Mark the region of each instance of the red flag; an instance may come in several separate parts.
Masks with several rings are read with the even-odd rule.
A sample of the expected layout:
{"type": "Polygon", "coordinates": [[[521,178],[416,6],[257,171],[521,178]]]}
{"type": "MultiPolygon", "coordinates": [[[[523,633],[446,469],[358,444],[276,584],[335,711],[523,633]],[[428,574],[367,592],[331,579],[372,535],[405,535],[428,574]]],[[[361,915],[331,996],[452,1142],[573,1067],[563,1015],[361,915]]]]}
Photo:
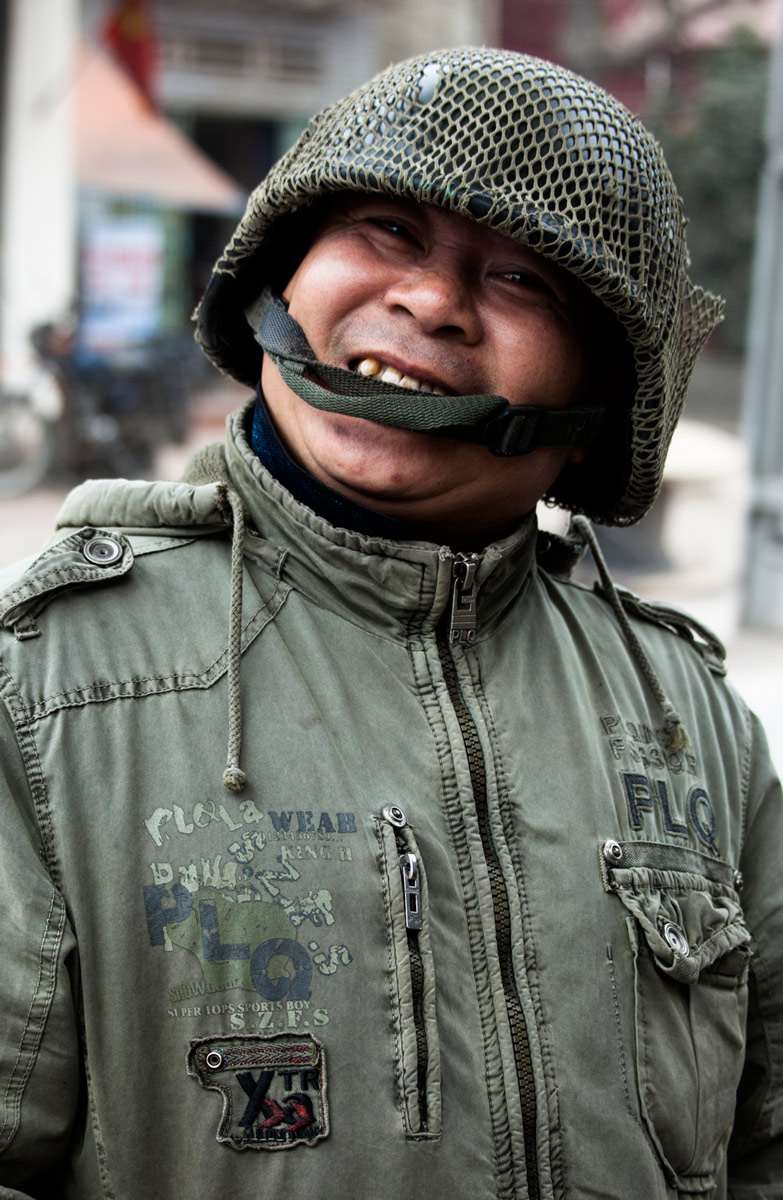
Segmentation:
{"type": "Polygon", "coordinates": [[[127,71],[153,108],[157,108],[157,79],[158,53],[157,42],[149,3],[145,0],[118,0],[111,9],[101,29],[101,37],[127,71]]]}

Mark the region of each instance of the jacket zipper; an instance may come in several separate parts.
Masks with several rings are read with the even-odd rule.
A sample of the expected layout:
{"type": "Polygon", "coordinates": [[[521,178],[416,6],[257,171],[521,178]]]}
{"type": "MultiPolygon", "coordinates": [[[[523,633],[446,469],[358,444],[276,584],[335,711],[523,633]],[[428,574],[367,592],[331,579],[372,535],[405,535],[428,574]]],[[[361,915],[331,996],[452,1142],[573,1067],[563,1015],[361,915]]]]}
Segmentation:
{"type": "Polygon", "coordinates": [[[458,721],[466,750],[476,813],[490,884],[501,978],[515,1057],[515,1063],[522,1108],[527,1186],[530,1200],[538,1200],[540,1194],[536,1153],[536,1135],[537,1117],[535,1086],[527,1027],[513,972],[510,907],[508,895],[499,860],[493,843],[490,829],[485,765],[478,730],[462,695],[451,645],[471,645],[475,639],[476,621],[476,592],[475,575],[479,556],[457,554],[452,565],[452,594],[448,639],[439,630],[437,641],[446,687],[458,721]]]}
{"type": "Polygon", "coordinates": [[[449,643],[468,645],[474,643],[476,630],[476,594],[477,590],[475,578],[477,568],[480,560],[477,554],[456,554],[452,564],[452,582],[449,627],[449,643]]]}
{"type": "Polygon", "coordinates": [[[397,804],[385,807],[382,814],[395,831],[395,840],[399,854],[399,867],[401,875],[411,986],[411,991],[416,1051],[416,1078],[420,1120],[419,1133],[428,1132],[426,1081],[428,1062],[428,1051],[423,1008],[424,986],[424,971],[419,942],[419,932],[422,928],[422,897],[418,857],[408,847],[398,831],[408,824],[403,810],[397,804]]]}

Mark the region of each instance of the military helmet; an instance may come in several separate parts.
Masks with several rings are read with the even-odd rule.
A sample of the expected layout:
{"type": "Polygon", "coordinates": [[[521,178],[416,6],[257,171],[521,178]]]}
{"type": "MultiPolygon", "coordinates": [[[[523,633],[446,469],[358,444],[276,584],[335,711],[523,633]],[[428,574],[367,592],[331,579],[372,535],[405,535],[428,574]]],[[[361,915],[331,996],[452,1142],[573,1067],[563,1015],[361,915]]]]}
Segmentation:
{"type": "Polygon", "coordinates": [[[466,48],[427,53],[392,67],[313,118],[297,142],[250,197],[244,217],[218,263],[197,315],[197,339],[217,367],[251,386],[259,379],[262,352],[243,313],[280,267],[281,245],[301,257],[306,252],[308,215],[312,224],[313,202],[337,192],[384,193],[444,207],[530,247],[576,276],[611,315],[621,338],[607,338],[606,356],[632,355],[633,369],[626,396],[614,399],[600,435],[583,464],[569,466],[550,489],[550,499],[607,524],[631,524],[652,505],[660,486],[665,458],[683,403],[695,359],[721,314],[722,302],[689,281],[682,205],[657,142],[624,106],[593,84],[559,66],[518,53],[492,49],[466,48]]]}

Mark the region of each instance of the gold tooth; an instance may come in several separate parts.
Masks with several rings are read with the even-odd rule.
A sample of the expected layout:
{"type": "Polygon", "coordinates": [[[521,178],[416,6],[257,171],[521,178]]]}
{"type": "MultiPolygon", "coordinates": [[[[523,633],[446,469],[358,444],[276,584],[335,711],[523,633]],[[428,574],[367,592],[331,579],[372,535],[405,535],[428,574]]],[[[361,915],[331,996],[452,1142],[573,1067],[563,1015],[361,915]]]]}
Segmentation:
{"type": "Polygon", "coordinates": [[[397,369],[390,366],[382,367],[382,363],[375,358],[368,357],[359,361],[354,371],[358,374],[367,377],[373,377],[378,376],[381,381],[390,383],[427,394],[446,395],[446,393],[442,388],[419,381],[416,377],[401,374],[397,369]]]}
{"type": "Polygon", "coordinates": [[[377,359],[368,357],[360,361],[356,368],[356,372],[363,376],[376,376],[380,370],[381,364],[377,359]]]}

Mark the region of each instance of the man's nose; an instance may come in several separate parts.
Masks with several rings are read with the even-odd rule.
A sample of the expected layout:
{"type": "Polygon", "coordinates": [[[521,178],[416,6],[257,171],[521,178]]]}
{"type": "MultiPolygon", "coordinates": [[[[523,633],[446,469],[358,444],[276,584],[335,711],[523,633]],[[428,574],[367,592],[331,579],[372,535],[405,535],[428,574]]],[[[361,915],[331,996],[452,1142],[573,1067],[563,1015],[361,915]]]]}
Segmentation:
{"type": "Polygon", "coordinates": [[[481,318],[470,283],[458,268],[447,265],[423,264],[413,268],[396,281],[386,292],[386,303],[391,308],[403,308],[413,316],[422,330],[428,334],[447,333],[473,345],[481,338],[481,318]]]}

